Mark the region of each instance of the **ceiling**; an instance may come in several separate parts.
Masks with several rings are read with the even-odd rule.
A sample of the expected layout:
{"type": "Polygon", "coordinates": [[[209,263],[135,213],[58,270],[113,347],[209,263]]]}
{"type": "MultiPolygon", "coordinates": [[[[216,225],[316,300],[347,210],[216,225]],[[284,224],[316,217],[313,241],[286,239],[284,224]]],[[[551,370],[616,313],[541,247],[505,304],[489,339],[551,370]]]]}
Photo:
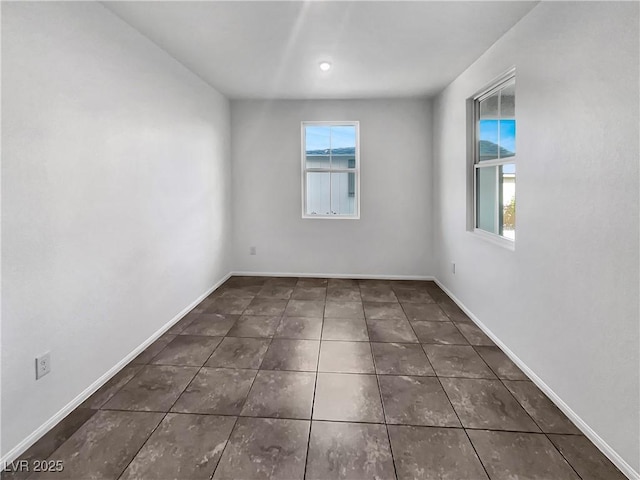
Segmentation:
{"type": "Polygon", "coordinates": [[[102,2],[106,7],[141,32],[228,98],[320,99],[414,97],[435,95],[470,65],[500,37],[538,3],[533,1],[409,1],[246,1],[102,2]],[[321,72],[317,65],[324,60],[333,63],[330,72],[321,72]]]}

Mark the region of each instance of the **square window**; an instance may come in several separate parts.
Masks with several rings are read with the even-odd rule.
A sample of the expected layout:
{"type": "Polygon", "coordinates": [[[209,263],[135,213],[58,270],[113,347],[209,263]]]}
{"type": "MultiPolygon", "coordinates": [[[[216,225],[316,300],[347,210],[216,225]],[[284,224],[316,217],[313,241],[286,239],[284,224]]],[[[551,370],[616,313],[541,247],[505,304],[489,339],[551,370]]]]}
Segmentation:
{"type": "Polygon", "coordinates": [[[359,218],[359,122],[302,122],[302,154],[303,218],[346,218],[355,219],[359,218]]]}
{"type": "Polygon", "coordinates": [[[474,139],[473,152],[473,206],[474,230],[498,236],[511,241],[515,241],[515,190],[516,168],[516,128],[515,105],[515,73],[511,72],[488,89],[473,98],[474,139]]]}

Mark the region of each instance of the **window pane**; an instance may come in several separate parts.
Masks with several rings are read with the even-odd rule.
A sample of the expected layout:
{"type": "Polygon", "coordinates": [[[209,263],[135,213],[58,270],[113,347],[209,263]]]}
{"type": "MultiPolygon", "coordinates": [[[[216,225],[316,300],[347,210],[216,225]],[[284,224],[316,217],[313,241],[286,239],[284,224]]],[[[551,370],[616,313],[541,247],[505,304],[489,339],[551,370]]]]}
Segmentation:
{"type": "Polygon", "coordinates": [[[307,172],[307,184],[306,215],[330,215],[330,174],[327,172],[307,172]]]}
{"type": "Polygon", "coordinates": [[[494,166],[489,167],[476,168],[476,227],[491,233],[498,233],[498,179],[498,170],[500,167],[494,166]]]}
{"type": "Polygon", "coordinates": [[[515,116],[515,84],[512,84],[505,87],[501,90],[500,113],[501,118],[509,118],[513,119],[515,116]]]}
{"type": "Polygon", "coordinates": [[[499,120],[480,120],[479,125],[479,142],[478,146],[479,150],[478,155],[479,161],[491,160],[499,158],[498,149],[499,149],[498,144],[499,140],[498,135],[499,120]]]}
{"type": "Polygon", "coordinates": [[[325,126],[307,125],[305,129],[306,168],[329,168],[330,164],[331,130],[331,126],[325,126]]]}
{"type": "Polygon", "coordinates": [[[355,203],[356,199],[355,192],[355,173],[340,172],[338,173],[331,173],[331,206],[332,214],[341,215],[353,215],[355,212],[355,203]]]}
{"type": "Polygon", "coordinates": [[[501,234],[505,237],[515,240],[516,213],[515,190],[516,168],[515,164],[506,164],[500,167],[502,202],[502,230],[501,234]]]}
{"type": "Polygon", "coordinates": [[[355,126],[335,126],[331,128],[331,138],[332,168],[355,168],[356,131],[355,126]]]}
{"type": "Polygon", "coordinates": [[[497,118],[499,115],[499,91],[497,91],[491,95],[480,102],[480,118],[497,118]]]}
{"type": "Polygon", "coordinates": [[[500,157],[505,158],[514,156],[516,147],[515,143],[516,133],[516,120],[500,120],[500,157]]]}

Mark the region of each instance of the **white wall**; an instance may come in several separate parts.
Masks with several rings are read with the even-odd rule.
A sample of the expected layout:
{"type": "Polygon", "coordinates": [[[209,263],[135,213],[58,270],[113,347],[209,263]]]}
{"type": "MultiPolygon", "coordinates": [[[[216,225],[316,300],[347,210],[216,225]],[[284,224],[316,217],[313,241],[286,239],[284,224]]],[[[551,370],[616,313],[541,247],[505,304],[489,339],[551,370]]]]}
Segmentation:
{"type": "Polygon", "coordinates": [[[227,100],[142,36],[97,3],[2,3],[2,248],[2,441],[4,455],[229,272],[230,206],[229,107],[227,100]],[[54,371],[37,382],[34,377],[34,357],[50,349],[54,371]]]}
{"type": "Polygon", "coordinates": [[[321,274],[424,276],[432,274],[431,214],[431,143],[430,104],[422,100],[310,101],[231,101],[234,241],[234,267],[235,271],[321,274]],[[360,121],[361,197],[360,220],[301,219],[301,121],[360,121]],[[249,246],[257,246],[257,256],[249,256],[249,246]]]}
{"type": "Polygon", "coordinates": [[[542,2],[436,98],[434,105],[434,222],[437,277],[631,467],[639,472],[639,257],[638,202],[639,50],[638,3],[542,2]],[[465,100],[513,65],[517,66],[516,113],[518,124],[517,153],[517,236],[515,252],[490,243],[466,231],[466,150],[465,100]],[[449,261],[456,261],[456,274],[452,275],[449,261]]]}

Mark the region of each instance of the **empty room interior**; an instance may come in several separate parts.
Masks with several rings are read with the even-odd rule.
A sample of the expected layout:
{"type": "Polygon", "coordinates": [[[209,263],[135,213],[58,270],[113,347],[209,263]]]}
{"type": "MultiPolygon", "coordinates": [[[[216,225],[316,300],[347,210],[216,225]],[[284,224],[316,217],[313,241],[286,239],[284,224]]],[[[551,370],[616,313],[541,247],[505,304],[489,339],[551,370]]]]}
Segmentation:
{"type": "Polygon", "coordinates": [[[636,1],[306,1],[243,1],[1,2],[1,336],[0,445],[2,479],[308,479],[591,480],[640,479],[640,168],[640,4],[636,1]]]}

